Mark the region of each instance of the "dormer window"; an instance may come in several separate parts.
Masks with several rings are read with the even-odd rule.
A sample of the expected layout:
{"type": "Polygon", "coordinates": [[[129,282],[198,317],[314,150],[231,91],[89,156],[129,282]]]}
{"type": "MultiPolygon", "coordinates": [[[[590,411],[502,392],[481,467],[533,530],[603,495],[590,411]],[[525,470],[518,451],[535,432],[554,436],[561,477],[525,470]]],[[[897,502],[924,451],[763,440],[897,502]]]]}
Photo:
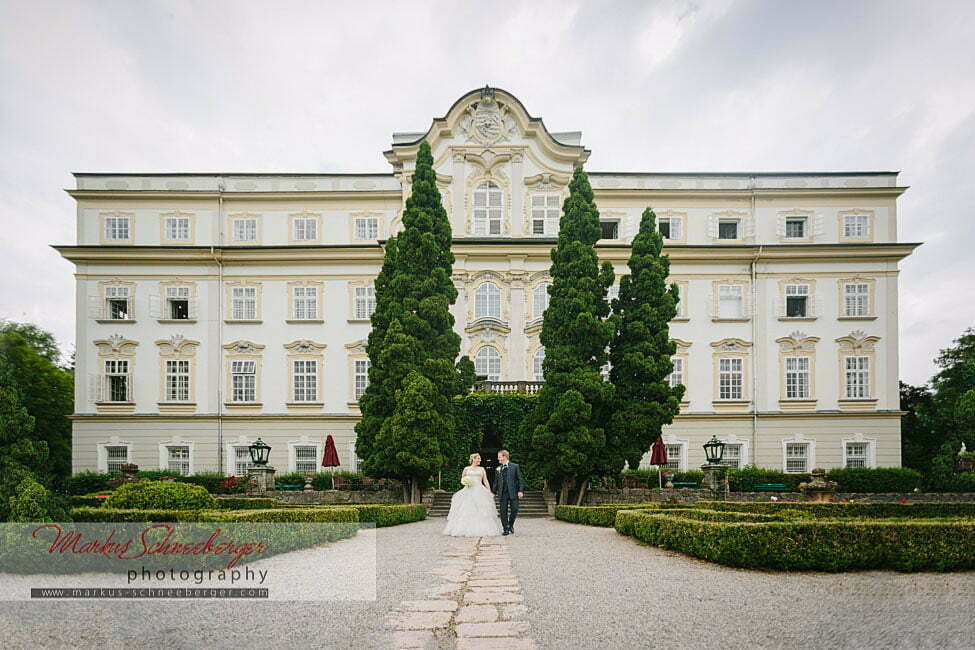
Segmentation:
{"type": "Polygon", "coordinates": [[[502,231],[503,209],[503,193],[499,185],[491,181],[484,181],[476,186],[473,197],[474,209],[473,215],[474,225],[474,235],[500,235],[502,231]]]}

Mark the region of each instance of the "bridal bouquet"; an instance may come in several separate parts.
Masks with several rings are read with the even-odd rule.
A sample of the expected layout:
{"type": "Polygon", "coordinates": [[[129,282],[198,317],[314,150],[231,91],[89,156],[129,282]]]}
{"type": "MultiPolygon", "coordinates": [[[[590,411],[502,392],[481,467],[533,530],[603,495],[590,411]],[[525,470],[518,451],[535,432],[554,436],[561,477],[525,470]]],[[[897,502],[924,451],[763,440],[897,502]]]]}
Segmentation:
{"type": "Polygon", "coordinates": [[[467,476],[463,476],[461,480],[461,484],[465,486],[470,486],[474,483],[473,479],[467,476]]]}

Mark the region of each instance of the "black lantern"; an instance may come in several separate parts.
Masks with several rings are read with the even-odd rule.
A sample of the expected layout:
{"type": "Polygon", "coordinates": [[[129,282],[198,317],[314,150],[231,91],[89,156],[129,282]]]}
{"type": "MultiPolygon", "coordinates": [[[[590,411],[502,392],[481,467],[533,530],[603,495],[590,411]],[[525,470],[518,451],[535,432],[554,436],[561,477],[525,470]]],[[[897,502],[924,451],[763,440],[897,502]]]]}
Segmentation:
{"type": "Polygon", "coordinates": [[[249,446],[249,451],[252,463],[256,466],[263,466],[267,465],[269,454],[271,448],[259,438],[254,443],[249,446]]]}
{"type": "Polygon", "coordinates": [[[707,443],[703,445],[706,455],[707,463],[714,465],[722,464],[723,455],[725,444],[716,438],[716,436],[712,436],[712,439],[707,443]]]}

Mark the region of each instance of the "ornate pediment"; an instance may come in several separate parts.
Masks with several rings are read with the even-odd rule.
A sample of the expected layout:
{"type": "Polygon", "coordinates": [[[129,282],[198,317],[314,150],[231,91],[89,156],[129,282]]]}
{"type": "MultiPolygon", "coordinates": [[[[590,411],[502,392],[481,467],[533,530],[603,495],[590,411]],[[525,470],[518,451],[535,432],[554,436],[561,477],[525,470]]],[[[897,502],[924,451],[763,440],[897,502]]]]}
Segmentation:
{"type": "Polygon", "coordinates": [[[235,354],[260,354],[265,347],[266,346],[244,340],[240,340],[221,346],[226,350],[235,354]]]}
{"type": "Polygon", "coordinates": [[[819,337],[809,337],[804,332],[794,331],[789,336],[776,339],[776,341],[780,346],[781,351],[786,352],[810,352],[814,351],[816,343],[820,340],[819,337]]]}
{"type": "Polygon", "coordinates": [[[367,354],[366,347],[366,340],[362,339],[345,345],[346,349],[349,350],[349,354],[357,355],[359,354],[363,355],[367,354]]]}
{"type": "Polygon", "coordinates": [[[181,334],[176,334],[167,339],[160,339],[155,341],[155,344],[160,347],[160,353],[164,355],[183,354],[192,354],[201,342],[187,339],[181,334]]]}
{"type": "Polygon", "coordinates": [[[868,352],[874,350],[874,344],[880,340],[880,337],[874,336],[868,336],[861,330],[855,330],[846,336],[835,339],[842,351],[861,352],[868,352]]]}
{"type": "Polygon", "coordinates": [[[296,340],[290,343],[284,344],[285,349],[294,354],[314,354],[319,353],[327,348],[326,344],[321,344],[308,340],[296,340]]]}
{"type": "Polygon", "coordinates": [[[138,342],[127,339],[118,333],[110,335],[107,339],[95,340],[94,342],[100,354],[114,354],[133,355],[138,342]]]}
{"type": "Polygon", "coordinates": [[[727,338],[719,341],[713,342],[709,345],[715,349],[715,352],[728,353],[747,353],[749,348],[752,347],[752,343],[736,338],[727,338]]]}
{"type": "Polygon", "coordinates": [[[534,190],[552,190],[561,189],[566,186],[571,179],[571,175],[554,173],[542,173],[524,178],[524,182],[525,186],[534,190]]]}

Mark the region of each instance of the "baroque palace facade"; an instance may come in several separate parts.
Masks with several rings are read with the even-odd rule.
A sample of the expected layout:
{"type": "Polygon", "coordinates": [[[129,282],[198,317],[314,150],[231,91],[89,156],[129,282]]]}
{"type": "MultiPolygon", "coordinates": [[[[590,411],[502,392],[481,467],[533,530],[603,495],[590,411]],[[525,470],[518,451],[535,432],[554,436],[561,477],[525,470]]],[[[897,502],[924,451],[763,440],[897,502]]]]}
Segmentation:
{"type": "MultiPolygon", "coordinates": [[[[354,446],[357,400],[369,379],[365,345],[384,239],[398,230],[420,141],[431,142],[442,198],[454,228],[455,282],[460,295],[453,309],[463,348],[495,390],[533,390],[541,376],[540,330],[552,247],[572,169],[590,156],[578,132],[552,133],[509,92],[487,88],[465,94],[425,132],[395,133],[386,157],[393,171],[373,174],[76,174],[77,245],[55,247],[76,266],[77,304],[76,411],[73,417],[73,469],[107,471],[127,462],[174,472],[245,472],[249,444],[260,437],[272,446],[270,462],[280,471],[317,471],[326,435],[334,435],[344,470],[357,468],[354,446]]],[[[649,205],[656,211],[682,299],[670,332],[677,345],[673,380],[688,386],[680,416],[664,432],[674,468],[690,469],[704,462],[702,444],[714,434],[726,442],[728,462],[804,472],[815,466],[897,466],[900,462],[900,419],[898,389],[898,263],[917,245],[897,242],[896,199],[905,191],[894,172],[758,173],[590,173],[604,234],[597,251],[623,274],[641,213],[649,205]]]]}

